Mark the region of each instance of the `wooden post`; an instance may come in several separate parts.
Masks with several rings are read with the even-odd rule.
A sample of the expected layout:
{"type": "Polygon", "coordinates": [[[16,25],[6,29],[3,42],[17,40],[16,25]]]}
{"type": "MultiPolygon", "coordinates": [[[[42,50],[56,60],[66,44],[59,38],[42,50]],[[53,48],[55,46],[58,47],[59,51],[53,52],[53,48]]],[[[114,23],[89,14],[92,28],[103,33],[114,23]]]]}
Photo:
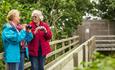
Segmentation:
{"type": "MultiPolygon", "coordinates": [[[[84,62],[88,62],[88,48],[87,44],[84,44],[83,47],[83,60],[84,62]]],[[[87,66],[86,64],[85,66],[87,66]]]]}
{"type": "MultiPolygon", "coordinates": [[[[65,42],[62,42],[62,47],[65,47],[65,42]]],[[[63,55],[65,52],[65,50],[63,50],[63,55]]]]}
{"type": "Polygon", "coordinates": [[[86,62],[86,49],[84,48],[86,48],[84,44],[83,47],[83,61],[86,62]]]}
{"type": "MultiPolygon", "coordinates": [[[[69,40],[69,44],[71,44],[71,40],[69,40]]],[[[69,50],[71,50],[71,46],[70,45],[69,50]]]]}
{"type": "Polygon", "coordinates": [[[74,53],[73,56],[74,67],[78,67],[78,53],[74,53]]]}
{"type": "Polygon", "coordinates": [[[88,54],[88,61],[90,61],[90,48],[87,42],[88,54]]]}
{"type": "MultiPolygon", "coordinates": [[[[76,42],[76,38],[72,40],[74,41],[72,42],[76,42]]],[[[75,46],[77,45],[73,45],[73,49],[75,46]]]]}
{"type": "MultiPolygon", "coordinates": [[[[54,45],[54,49],[55,51],[57,47],[55,43],[54,45]]],[[[55,60],[57,56],[55,53],[55,60]]]]}

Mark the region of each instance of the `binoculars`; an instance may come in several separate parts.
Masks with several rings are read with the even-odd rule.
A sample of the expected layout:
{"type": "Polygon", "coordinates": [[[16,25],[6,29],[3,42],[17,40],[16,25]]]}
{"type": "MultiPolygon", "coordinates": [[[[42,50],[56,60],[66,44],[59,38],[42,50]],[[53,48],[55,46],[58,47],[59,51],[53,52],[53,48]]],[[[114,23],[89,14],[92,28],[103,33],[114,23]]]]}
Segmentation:
{"type": "Polygon", "coordinates": [[[26,29],[32,29],[32,27],[29,23],[27,26],[26,24],[26,29]]]}

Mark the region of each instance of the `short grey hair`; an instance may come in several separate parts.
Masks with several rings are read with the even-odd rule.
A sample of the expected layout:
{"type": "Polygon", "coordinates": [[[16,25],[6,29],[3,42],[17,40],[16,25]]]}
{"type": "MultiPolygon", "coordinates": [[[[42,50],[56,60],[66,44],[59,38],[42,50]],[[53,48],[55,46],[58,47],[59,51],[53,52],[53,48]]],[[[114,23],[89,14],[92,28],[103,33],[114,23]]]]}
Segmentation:
{"type": "Polygon", "coordinates": [[[44,20],[42,19],[44,18],[41,11],[39,10],[33,10],[32,13],[31,17],[32,16],[33,17],[35,15],[39,16],[40,20],[44,20]]]}

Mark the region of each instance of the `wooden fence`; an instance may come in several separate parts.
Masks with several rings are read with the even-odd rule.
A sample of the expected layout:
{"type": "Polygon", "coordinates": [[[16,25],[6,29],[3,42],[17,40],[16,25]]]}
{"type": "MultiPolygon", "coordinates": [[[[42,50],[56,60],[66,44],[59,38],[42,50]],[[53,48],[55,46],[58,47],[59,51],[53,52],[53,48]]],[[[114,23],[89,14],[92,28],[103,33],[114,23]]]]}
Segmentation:
{"type": "MultiPolygon", "coordinates": [[[[68,64],[70,65],[68,66],[72,66],[73,63],[73,67],[78,67],[82,66],[81,63],[82,62],[86,62],[91,61],[91,57],[93,53],[95,50],[95,37],[94,36],[92,37],[88,40],[76,48],[70,52],[65,56],[57,62],[49,67],[47,70],[64,70],[66,69],[62,69],[67,65],[65,64],[72,63],[70,64],[72,65],[68,64]]],[[[67,69],[70,70],[74,70],[72,69],[67,69]]]]}
{"type": "MultiPolygon", "coordinates": [[[[48,64],[45,65],[45,69],[49,68],[49,67],[60,59],[66,55],[66,53],[70,52],[71,51],[78,46],[75,45],[79,45],[79,36],[75,36],[70,38],[59,40],[58,40],[50,42],[50,45],[53,51],[47,55],[49,56],[45,57],[47,58],[46,63],[48,64]],[[51,59],[52,59],[52,60],[51,61],[51,59]]],[[[28,62],[24,64],[24,68],[26,69],[30,67],[31,66],[30,62],[28,62]]],[[[3,53],[0,53],[0,59],[4,58],[2,57],[3,53]]]]}

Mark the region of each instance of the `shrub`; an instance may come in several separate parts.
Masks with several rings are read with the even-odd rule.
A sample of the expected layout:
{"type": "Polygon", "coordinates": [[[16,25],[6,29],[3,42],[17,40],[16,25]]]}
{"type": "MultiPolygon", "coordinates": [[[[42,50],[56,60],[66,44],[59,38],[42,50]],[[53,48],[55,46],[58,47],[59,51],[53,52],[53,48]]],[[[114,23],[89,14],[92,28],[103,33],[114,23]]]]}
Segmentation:
{"type": "Polygon", "coordinates": [[[84,63],[82,64],[85,65],[85,66],[81,68],[77,68],[76,70],[115,70],[115,58],[112,56],[105,56],[101,54],[97,53],[93,55],[93,61],[92,62],[84,63]],[[87,65],[87,66],[86,67],[86,65],[87,65]]]}

